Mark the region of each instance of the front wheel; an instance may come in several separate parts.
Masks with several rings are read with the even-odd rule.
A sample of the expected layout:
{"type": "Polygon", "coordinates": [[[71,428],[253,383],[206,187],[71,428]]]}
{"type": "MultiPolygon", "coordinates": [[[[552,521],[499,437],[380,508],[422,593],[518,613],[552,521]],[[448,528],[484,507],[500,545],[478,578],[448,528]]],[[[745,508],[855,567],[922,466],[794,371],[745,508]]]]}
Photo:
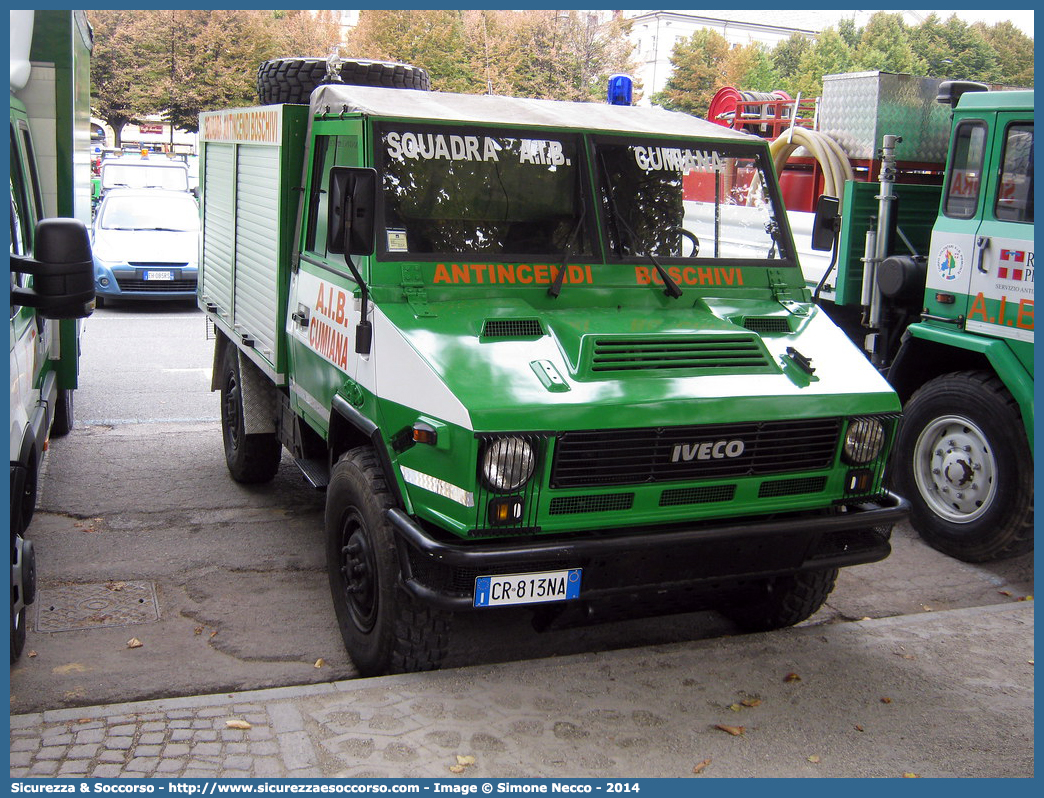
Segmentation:
{"type": "Polygon", "coordinates": [[[361,447],[345,454],[333,468],[327,494],[325,521],[329,581],[338,623],[346,650],[361,675],[368,676],[437,669],[445,655],[448,641],[450,614],[419,604],[399,585],[400,570],[394,532],[385,514],[394,504],[374,451],[369,447],[361,447]]]}
{"type": "Polygon", "coordinates": [[[807,619],[820,609],[833,589],[838,572],[837,568],[799,573],[766,580],[749,602],[725,609],[723,613],[746,632],[763,632],[792,626],[807,619]]]}
{"type": "Polygon", "coordinates": [[[986,372],[961,372],[934,378],[915,393],[904,408],[904,418],[892,462],[897,490],[911,502],[911,523],[928,545],[965,562],[982,562],[1026,553],[1033,548],[1033,463],[1017,404],[998,378],[986,372]]]}

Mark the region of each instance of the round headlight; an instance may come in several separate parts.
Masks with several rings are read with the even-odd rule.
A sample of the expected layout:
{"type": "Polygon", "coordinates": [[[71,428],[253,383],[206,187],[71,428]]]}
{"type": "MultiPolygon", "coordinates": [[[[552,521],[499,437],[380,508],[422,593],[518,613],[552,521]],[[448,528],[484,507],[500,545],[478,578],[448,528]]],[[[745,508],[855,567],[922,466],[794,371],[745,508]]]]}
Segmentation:
{"type": "Polygon", "coordinates": [[[852,464],[862,465],[873,460],[879,455],[885,440],[885,434],[883,426],[878,420],[871,418],[860,418],[850,422],[845,436],[844,447],[845,460],[852,464]]]}
{"type": "Polygon", "coordinates": [[[487,485],[498,492],[508,492],[518,490],[532,477],[535,466],[533,449],[524,439],[516,437],[496,439],[486,449],[482,463],[482,474],[487,485]]]}

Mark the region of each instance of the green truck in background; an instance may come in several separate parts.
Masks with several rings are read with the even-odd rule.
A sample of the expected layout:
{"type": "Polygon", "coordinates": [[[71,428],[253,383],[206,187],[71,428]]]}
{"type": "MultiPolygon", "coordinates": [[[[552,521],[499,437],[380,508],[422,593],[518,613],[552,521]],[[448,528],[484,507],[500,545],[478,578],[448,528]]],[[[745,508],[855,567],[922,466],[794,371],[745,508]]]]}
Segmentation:
{"type": "Polygon", "coordinates": [[[73,392],[78,383],[79,319],[91,314],[94,300],[93,266],[87,228],[90,222],[89,111],[89,61],[93,38],[83,11],[10,11],[11,28],[10,119],[10,252],[11,274],[10,360],[11,546],[11,663],[19,657],[25,642],[26,607],[34,602],[36,577],[33,545],[26,535],[36,503],[39,471],[49,437],[67,434],[73,423],[73,392]]]}
{"type": "Polygon", "coordinates": [[[377,62],[346,62],[332,84],[316,86],[326,64],[286,58],[261,67],[262,106],[201,114],[202,249],[197,301],[217,329],[212,389],[220,392],[225,456],[233,479],[253,484],[273,478],[286,448],[311,483],[326,490],[327,558],[332,597],[346,650],[362,675],[435,668],[445,655],[454,613],[528,606],[537,628],[715,607],[750,631],[802,622],[826,601],[840,567],[884,559],[893,524],[906,517],[907,503],[886,489],[884,469],[899,424],[900,402],[894,391],[813,300],[802,276],[765,141],[661,109],[430,92],[422,70],[377,62]]]}
{"type": "Polygon", "coordinates": [[[965,561],[979,562],[1026,553],[1033,548],[1034,331],[1033,91],[989,91],[984,85],[878,73],[826,76],[818,129],[836,140],[857,166],[860,158],[877,158],[878,181],[846,181],[842,198],[828,198],[814,220],[813,248],[834,251],[827,268],[801,256],[817,300],[866,352],[904,401],[904,420],[890,468],[897,491],[911,502],[911,522],[930,545],[965,561]]]}

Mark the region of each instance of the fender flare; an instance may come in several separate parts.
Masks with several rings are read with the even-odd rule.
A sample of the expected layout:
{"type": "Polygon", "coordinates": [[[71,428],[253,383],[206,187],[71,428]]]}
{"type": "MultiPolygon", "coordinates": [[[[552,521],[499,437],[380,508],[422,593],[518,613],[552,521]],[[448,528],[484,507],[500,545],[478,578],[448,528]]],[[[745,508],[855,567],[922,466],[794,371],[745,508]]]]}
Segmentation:
{"type": "Polygon", "coordinates": [[[328,436],[330,469],[343,452],[357,445],[371,445],[375,451],[387,484],[398,507],[406,509],[408,505],[402,490],[396,470],[391,460],[388,447],[377,424],[365,415],[339,394],[335,394],[331,402],[331,415],[328,436]]]}
{"type": "Polygon", "coordinates": [[[1032,452],[1034,436],[1034,389],[1033,378],[1002,339],[992,339],[969,335],[957,330],[941,330],[921,324],[913,324],[904,333],[900,349],[886,376],[905,403],[916,389],[928,380],[943,373],[977,367],[991,369],[1004,384],[1018,404],[1032,452]],[[949,362],[946,353],[967,353],[979,360],[979,364],[964,362],[949,362]]]}

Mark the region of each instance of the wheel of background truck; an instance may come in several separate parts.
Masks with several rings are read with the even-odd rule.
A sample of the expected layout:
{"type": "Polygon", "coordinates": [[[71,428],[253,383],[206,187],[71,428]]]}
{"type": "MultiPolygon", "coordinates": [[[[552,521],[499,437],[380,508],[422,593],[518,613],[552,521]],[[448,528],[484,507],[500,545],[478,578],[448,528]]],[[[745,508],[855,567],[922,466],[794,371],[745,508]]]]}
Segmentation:
{"type": "Polygon", "coordinates": [[[838,572],[836,568],[826,570],[808,571],[767,580],[760,589],[760,594],[751,601],[740,606],[724,609],[723,613],[745,631],[752,632],[768,631],[791,626],[807,619],[822,607],[833,588],[838,572]]]}
{"type": "MultiPolygon", "coordinates": [[[[327,60],[322,58],[282,58],[266,61],[259,67],[257,79],[258,96],[262,104],[276,104],[283,103],[308,104],[311,93],[317,86],[333,82],[327,79],[327,60]]],[[[429,74],[424,69],[406,64],[366,60],[346,60],[341,63],[340,76],[344,84],[420,90],[430,90],[429,74]]]]}
{"type": "Polygon", "coordinates": [[[25,626],[27,613],[24,606],[19,612],[15,613],[12,606],[11,634],[10,657],[11,664],[14,664],[19,658],[24,648],[26,637],[26,631],[25,626]]]}
{"type": "Polygon", "coordinates": [[[399,584],[400,568],[394,533],[385,514],[394,503],[372,447],[361,447],[346,453],[333,468],[327,491],[325,518],[328,574],[338,623],[347,652],[361,675],[366,676],[437,669],[446,652],[451,614],[417,603],[399,584]]]}
{"type": "Polygon", "coordinates": [[[222,430],[226,463],[233,478],[238,482],[250,484],[270,481],[277,472],[281,457],[281,445],[274,433],[246,434],[242,393],[242,382],[237,348],[230,344],[225,349],[222,364],[220,391],[222,430]]]}
{"type": "Polygon", "coordinates": [[[920,388],[907,403],[891,465],[896,491],[911,502],[911,523],[928,545],[965,562],[981,562],[1023,554],[1033,549],[1033,463],[1017,403],[998,378],[987,372],[959,372],[935,378],[920,388]]]}
{"type": "MultiPolygon", "coordinates": [[[[29,526],[35,513],[35,507],[37,499],[38,477],[37,455],[34,447],[31,451],[25,469],[25,476],[19,500],[20,504],[20,528],[11,532],[23,533],[29,526]]],[[[14,502],[15,497],[11,496],[14,502]]]]}
{"type": "Polygon", "coordinates": [[[74,393],[72,389],[63,389],[58,391],[55,407],[55,413],[50,432],[51,437],[61,437],[67,435],[74,426],[74,393]]]}

